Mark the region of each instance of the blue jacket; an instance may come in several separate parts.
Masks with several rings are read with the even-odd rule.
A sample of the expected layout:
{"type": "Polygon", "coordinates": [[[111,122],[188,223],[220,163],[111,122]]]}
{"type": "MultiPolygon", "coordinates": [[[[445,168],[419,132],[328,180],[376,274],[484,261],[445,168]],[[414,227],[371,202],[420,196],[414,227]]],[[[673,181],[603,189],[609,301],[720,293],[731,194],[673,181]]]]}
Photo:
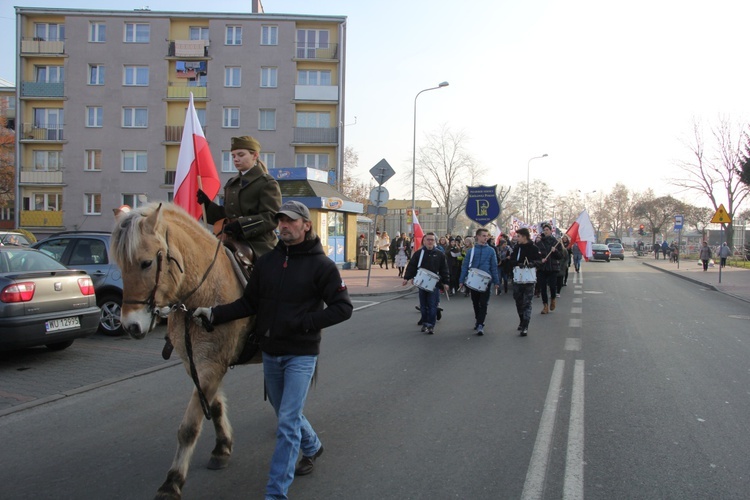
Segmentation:
{"type": "Polygon", "coordinates": [[[477,268],[491,275],[492,279],[492,284],[498,285],[499,283],[497,256],[494,248],[488,245],[481,245],[477,244],[466,252],[463,262],[459,283],[464,283],[469,270],[469,264],[471,260],[471,268],[477,268]]]}

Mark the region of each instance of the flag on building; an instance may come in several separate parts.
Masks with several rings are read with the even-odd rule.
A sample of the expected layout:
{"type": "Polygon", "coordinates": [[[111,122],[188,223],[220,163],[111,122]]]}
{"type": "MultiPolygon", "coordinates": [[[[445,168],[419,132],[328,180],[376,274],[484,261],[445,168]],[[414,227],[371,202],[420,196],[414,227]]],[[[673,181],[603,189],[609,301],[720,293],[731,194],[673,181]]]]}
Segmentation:
{"type": "Polygon", "coordinates": [[[177,162],[174,186],[174,203],[182,207],[196,219],[200,219],[203,213],[201,205],[197,201],[197,192],[200,187],[211,200],[217,195],[221,186],[219,178],[210,150],[194,107],[193,94],[191,93],[177,162]]]}
{"type": "Polygon", "coordinates": [[[415,212],[413,215],[413,239],[414,253],[421,247],[422,240],[424,236],[424,233],[420,223],[415,212]]]}
{"type": "Polygon", "coordinates": [[[566,233],[570,239],[571,245],[576,244],[579,248],[586,261],[588,261],[592,256],[592,246],[596,239],[595,232],[589,216],[586,210],[583,210],[576,220],[567,231],[566,233]]]}

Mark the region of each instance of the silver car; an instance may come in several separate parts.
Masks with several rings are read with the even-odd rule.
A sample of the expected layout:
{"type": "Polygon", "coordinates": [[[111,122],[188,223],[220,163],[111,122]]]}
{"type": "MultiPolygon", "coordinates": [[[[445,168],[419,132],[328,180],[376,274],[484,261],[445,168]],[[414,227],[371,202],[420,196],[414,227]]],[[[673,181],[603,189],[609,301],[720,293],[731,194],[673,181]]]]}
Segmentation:
{"type": "Polygon", "coordinates": [[[610,258],[613,259],[617,258],[624,261],[624,247],[619,243],[609,243],[607,245],[610,251],[610,258]]]}
{"type": "Polygon", "coordinates": [[[70,346],[76,338],[86,337],[96,332],[99,321],[99,312],[92,280],[84,271],[71,270],[39,251],[30,248],[3,246],[0,250],[0,350],[16,349],[43,345],[52,350],[61,350],[70,346]]]}

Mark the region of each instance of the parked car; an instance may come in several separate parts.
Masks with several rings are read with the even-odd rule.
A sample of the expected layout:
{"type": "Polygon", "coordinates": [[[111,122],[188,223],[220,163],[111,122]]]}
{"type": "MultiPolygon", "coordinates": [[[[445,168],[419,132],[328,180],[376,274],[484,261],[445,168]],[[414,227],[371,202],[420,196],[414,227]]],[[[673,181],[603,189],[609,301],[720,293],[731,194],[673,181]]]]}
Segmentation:
{"type": "Polygon", "coordinates": [[[0,250],[0,350],[16,349],[43,345],[52,350],[61,350],[70,346],[75,339],[88,336],[96,332],[99,322],[100,310],[97,305],[93,282],[85,271],[70,269],[38,250],[16,246],[2,246],[0,250]]]}
{"type": "Polygon", "coordinates": [[[620,260],[624,260],[625,253],[623,245],[619,243],[610,243],[606,245],[610,251],[610,258],[619,258],[620,260]]]}
{"type": "Polygon", "coordinates": [[[69,268],[84,270],[90,275],[93,281],[97,299],[97,303],[101,309],[101,315],[99,327],[100,332],[107,335],[119,335],[123,333],[121,322],[122,290],[123,285],[121,271],[109,256],[110,233],[91,231],[69,231],[55,234],[31,246],[49,255],[69,268]]]}
{"type": "Polygon", "coordinates": [[[608,246],[604,244],[592,244],[592,260],[604,260],[608,262],[610,261],[610,251],[608,246]]]}
{"type": "Polygon", "coordinates": [[[10,231],[0,231],[0,246],[6,246],[10,245],[17,246],[25,246],[27,247],[31,245],[31,243],[25,235],[21,233],[10,231]]]}

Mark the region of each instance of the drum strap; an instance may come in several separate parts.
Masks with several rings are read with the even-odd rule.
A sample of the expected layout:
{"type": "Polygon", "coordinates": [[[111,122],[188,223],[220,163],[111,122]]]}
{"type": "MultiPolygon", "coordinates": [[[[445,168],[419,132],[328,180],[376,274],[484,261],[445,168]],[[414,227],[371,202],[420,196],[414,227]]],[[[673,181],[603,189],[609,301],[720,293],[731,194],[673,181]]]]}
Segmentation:
{"type": "Polygon", "coordinates": [[[417,264],[418,269],[421,268],[422,259],[423,259],[425,252],[424,248],[423,248],[418,261],[418,266],[417,264]]]}
{"type": "Polygon", "coordinates": [[[472,263],[474,255],[475,247],[472,247],[472,250],[469,262],[469,268],[471,268],[472,263]]]}

